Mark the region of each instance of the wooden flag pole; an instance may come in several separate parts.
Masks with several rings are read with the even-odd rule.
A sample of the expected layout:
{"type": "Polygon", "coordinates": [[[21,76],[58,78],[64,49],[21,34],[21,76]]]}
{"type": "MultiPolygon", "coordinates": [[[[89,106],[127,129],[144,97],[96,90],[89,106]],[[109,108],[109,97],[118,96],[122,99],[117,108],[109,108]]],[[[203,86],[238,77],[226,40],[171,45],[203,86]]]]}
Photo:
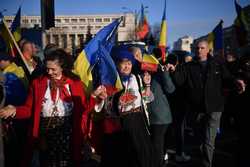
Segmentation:
{"type": "Polygon", "coordinates": [[[4,20],[2,20],[4,25],[8,32],[17,50],[21,58],[24,63],[24,64],[28,70],[31,75],[32,71],[29,67],[27,62],[24,57],[17,43],[14,38],[13,34],[11,33],[4,20]]]}

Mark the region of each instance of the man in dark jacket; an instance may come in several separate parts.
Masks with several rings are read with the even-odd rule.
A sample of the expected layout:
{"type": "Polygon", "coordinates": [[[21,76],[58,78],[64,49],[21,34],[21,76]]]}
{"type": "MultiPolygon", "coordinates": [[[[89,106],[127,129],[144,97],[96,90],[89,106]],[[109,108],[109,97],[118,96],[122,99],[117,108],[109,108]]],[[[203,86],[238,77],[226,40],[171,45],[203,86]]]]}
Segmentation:
{"type": "Polygon", "coordinates": [[[174,71],[173,76],[176,84],[180,86],[184,85],[187,95],[186,93],[187,102],[190,106],[191,111],[194,112],[195,117],[195,131],[199,140],[200,144],[201,158],[201,166],[206,167],[211,167],[214,149],[216,134],[220,124],[221,113],[224,109],[224,100],[223,93],[222,89],[225,84],[237,85],[240,92],[244,91],[245,85],[242,80],[235,80],[230,74],[224,65],[219,63],[211,56],[209,54],[208,41],[200,41],[197,46],[196,58],[191,62],[181,65],[177,65],[176,68],[173,65],[169,64],[166,66],[167,70],[174,71]]]}

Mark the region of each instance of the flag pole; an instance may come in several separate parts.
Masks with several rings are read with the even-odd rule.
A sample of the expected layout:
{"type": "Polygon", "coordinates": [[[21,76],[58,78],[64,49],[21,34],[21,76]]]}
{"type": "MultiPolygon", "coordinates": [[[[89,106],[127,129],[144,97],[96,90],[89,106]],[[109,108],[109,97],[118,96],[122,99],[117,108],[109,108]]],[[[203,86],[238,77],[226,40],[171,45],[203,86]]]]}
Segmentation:
{"type": "Polygon", "coordinates": [[[20,49],[16,41],[15,40],[13,35],[10,31],[7,25],[6,24],[4,19],[2,20],[4,25],[7,30],[7,33],[8,31],[10,38],[11,36],[11,39],[13,42],[21,58],[24,63],[24,64],[28,70],[31,75],[32,71],[29,67],[20,49]]]}

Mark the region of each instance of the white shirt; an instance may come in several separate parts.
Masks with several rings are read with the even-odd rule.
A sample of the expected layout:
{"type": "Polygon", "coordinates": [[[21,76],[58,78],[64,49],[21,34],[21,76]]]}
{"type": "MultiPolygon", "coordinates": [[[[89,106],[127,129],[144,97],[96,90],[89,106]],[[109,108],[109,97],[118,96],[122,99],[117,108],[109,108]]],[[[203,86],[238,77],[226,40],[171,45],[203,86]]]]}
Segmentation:
{"type": "Polygon", "coordinates": [[[125,89],[127,90],[124,90],[133,94],[133,95],[137,97],[133,102],[132,104],[122,107],[119,103],[118,107],[121,112],[131,111],[130,110],[141,106],[141,95],[139,91],[139,87],[135,75],[131,74],[131,76],[127,81],[123,81],[124,86],[125,84],[125,89]]]}
{"type": "MultiPolygon", "coordinates": [[[[41,116],[43,117],[60,116],[58,117],[66,116],[70,116],[72,113],[73,106],[73,102],[68,102],[62,101],[59,96],[59,90],[58,88],[56,94],[56,98],[55,103],[52,99],[51,96],[51,92],[49,84],[50,81],[48,81],[48,85],[45,94],[44,99],[42,105],[41,116]],[[55,115],[52,115],[52,113],[55,107],[57,108],[57,111],[55,115]]],[[[70,91],[69,86],[67,83],[66,85],[64,85],[69,93],[71,95],[70,91]]]]}

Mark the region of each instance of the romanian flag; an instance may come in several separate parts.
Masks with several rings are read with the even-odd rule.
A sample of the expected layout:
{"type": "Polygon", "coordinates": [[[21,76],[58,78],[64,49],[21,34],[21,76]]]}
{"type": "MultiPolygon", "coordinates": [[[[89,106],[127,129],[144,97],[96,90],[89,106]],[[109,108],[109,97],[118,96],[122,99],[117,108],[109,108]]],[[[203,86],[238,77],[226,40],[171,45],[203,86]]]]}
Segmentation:
{"type": "Polygon", "coordinates": [[[144,8],[142,4],[141,9],[141,16],[138,27],[136,31],[136,33],[137,39],[141,40],[145,38],[149,31],[149,25],[146,17],[144,13],[144,8]]]}
{"type": "Polygon", "coordinates": [[[12,34],[9,33],[11,33],[6,24],[3,18],[0,24],[0,35],[3,39],[5,43],[6,47],[6,52],[7,50],[8,54],[14,57],[15,57],[16,54],[15,47],[14,43],[11,37],[12,34]]]}
{"type": "Polygon", "coordinates": [[[223,20],[221,20],[218,24],[213,30],[212,32],[208,34],[208,39],[209,49],[213,50],[215,54],[216,53],[217,53],[221,55],[223,52],[223,20]]]}
{"type": "Polygon", "coordinates": [[[143,71],[147,71],[156,72],[158,68],[159,62],[153,55],[145,54],[143,56],[143,60],[141,64],[141,70],[143,71]]]}
{"type": "Polygon", "coordinates": [[[98,70],[98,78],[100,79],[100,83],[106,87],[108,95],[112,95],[117,92],[123,89],[122,83],[120,79],[119,74],[116,67],[114,62],[110,55],[110,51],[104,45],[100,43],[99,56],[99,61],[97,66],[98,70]]]}
{"type": "Polygon", "coordinates": [[[158,45],[162,52],[162,58],[163,64],[166,60],[166,55],[167,39],[167,30],[166,15],[166,0],[165,1],[165,2],[163,14],[161,26],[161,30],[160,35],[159,43],[158,45]]]}
{"type": "Polygon", "coordinates": [[[112,33],[115,33],[115,31],[120,23],[120,19],[118,19],[106,26],[98,32],[94,38],[89,41],[89,42],[84,49],[78,56],[74,64],[74,73],[76,73],[80,78],[83,82],[85,86],[88,93],[92,90],[92,85],[93,81],[92,72],[93,68],[97,65],[99,61],[100,43],[104,45],[105,46],[109,47],[109,40],[112,35],[112,33]]]}
{"type": "Polygon", "coordinates": [[[17,12],[13,22],[12,23],[11,28],[10,28],[12,33],[14,37],[17,42],[21,39],[21,8],[20,6],[17,12]]]}
{"type": "Polygon", "coordinates": [[[7,25],[4,20],[3,18],[0,23],[0,36],[2,37],[4,41],[9,55],[14,56],[20,56],[20,57],[24,64],[23,68],[26,73],[27,77],[28,76],[30,75],[32,71],[29,67],[26,61],[21,52],[19,47],[16,42],[13,35],[9,29],[8,29],[7,25]]]}
{"type": "Polygon", "coordinates": [[[237,18],[235,19],[234,26],[236,36],[237,42],[238,40],[238,45],[241,47],[247,45],[247,43],[250,41],[247,41],[248,31],[249,31],[248,29],[248,25],[245,13],[244,12],[242,9],[242,7],[238,4],[236,0],[235,1],[235,6],[237,14],[237,18]]]}

